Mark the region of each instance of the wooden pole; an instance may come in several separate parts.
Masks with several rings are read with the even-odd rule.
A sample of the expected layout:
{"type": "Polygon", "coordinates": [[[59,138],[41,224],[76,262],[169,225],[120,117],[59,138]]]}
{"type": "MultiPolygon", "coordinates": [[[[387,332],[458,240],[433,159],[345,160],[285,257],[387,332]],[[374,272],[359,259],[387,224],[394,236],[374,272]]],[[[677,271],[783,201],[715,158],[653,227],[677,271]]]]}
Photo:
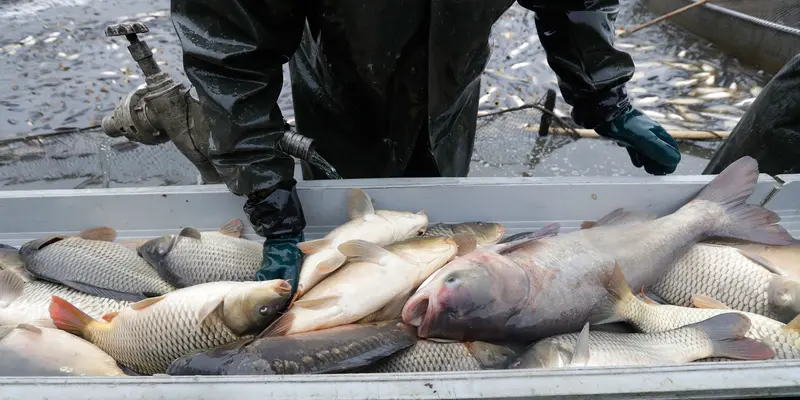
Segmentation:
{"type": "MultiPolygon", "coordinates": [[[[673,130],[668,132],[675,140],[703,140],[708,141],[723,140],[729,136],[731,132],[723,131],[701,131],[679,130],[673,130]]],[[[601,138],[594,130],[588,129],[574,129],[582,138],[601,138]]],[[[550,127],[549,134],[572,135],[572,131],[568,129],[557,127],[550,127]]],[[[526,131],[539,131],[539,125],[533,125],[525,128],[526,131]]]]}
{"type": "Polygon", "coordinates": [[[681,8],[664,15],[644,24],[637,26],[632,29],[621,32],[618,36],[621,37],[640,30],[660,22],[673,16],[695,7],[702,5],[712,0],[699,0],[694,3],[681,8]]]}

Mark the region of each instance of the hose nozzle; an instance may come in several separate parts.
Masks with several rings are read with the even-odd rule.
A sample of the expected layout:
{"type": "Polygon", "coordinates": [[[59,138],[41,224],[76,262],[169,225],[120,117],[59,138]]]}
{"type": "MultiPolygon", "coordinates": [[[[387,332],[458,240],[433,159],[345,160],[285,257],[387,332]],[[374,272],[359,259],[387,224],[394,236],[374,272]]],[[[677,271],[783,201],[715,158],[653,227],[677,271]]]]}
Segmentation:
{"type": "Polygon", "coordinates": [[[305,161],[310,161],[312,155],[315,151],[313,139],[304,136],[290,130],[285,133],[282,138],[278,141],[277,145],[280,150],[290,155],[305,161]]]}

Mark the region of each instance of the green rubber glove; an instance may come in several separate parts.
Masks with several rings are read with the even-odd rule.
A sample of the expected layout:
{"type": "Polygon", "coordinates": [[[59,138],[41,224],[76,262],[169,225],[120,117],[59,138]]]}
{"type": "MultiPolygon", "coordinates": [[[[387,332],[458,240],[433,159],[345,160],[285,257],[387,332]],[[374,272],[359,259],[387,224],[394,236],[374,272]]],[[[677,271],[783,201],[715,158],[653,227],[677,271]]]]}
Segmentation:
{"type": "Polygon", "coordinates": [[[301,233],[266,239],[264,246],[262,267],[256,272],[256,280],[260,281],[264,281],[276,279],[283,279],[289,282],[292,287],[291,293],[289,299],[293,298],[296,292],[298,284],[300,270],[303,259],[302,254],[296,245],[300,242],[304,241],[304,236],[302,232],[301,233]]]}
{"type": "Polygon", "coordinates": [[[681,158],[677,143],[666,131],[662,126],[631,106],[614,119],[599,126],[594,130],[600,135],[615,140],[621,146],[626,147],[632,162],[638,168],[643,167],[649,173],[653,175],[666,175],[674,172],[681,158]]]}

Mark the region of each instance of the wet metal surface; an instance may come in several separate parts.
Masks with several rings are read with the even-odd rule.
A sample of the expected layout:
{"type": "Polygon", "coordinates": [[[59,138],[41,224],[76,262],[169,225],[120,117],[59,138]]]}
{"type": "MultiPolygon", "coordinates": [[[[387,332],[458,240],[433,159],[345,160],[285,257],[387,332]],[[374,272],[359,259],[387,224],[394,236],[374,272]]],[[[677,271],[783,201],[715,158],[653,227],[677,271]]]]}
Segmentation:
{"type": "MultiPolygon", "coordinates": [[[[151,33],[144,35],[161,67],[178,79],[186,80],[181,70],[181,50],[169,19],[168,0],[37,0],[29,1],[1,0],[0,5],[0,86],[0,140],[43,134],[59,129],[98,125],[123,96],[145,81],[128,53],[124,37],[105,37],[103,30],[108,24],[130,21],[145,21],[151,33]]],[[[670,129],[731,129],[769,77],[741,67],[737,61],[716,51],[711,45],[666,22],[619,40],[616,46],[631,53],[637,63],[637,72],[628,87],[636,105],[670,129]]],[[[172,145],[143,146],[116,139],[105,141],[100,131],[0,144],[0,185],[7,189],[100,187],[105,179],[111,187],[190,184],[197,183],[197,173],[172,145]]],[[[471,176],[497,176],[646,175],[632,166],[624,150],[609,142],[593,139],[569,140],[565,137],[538,138],[535,131],[524,126],[538,123],[539,113],[511,113],[510,117],[478,129],[471,176]]],[[[514,5],[494,26],[491,42],[493,54],[484,77],[481,113],[542,99],[547,88],[557,88],[555,76],[548,67],[536,34],[533,13],[514,5]]],[[[689,174],[701,172],[717,143],[685,143],[680,146],[684,156],[676,174],[689,174]]],[[[634,0],[624,0],[618,26],[632,27],[655,17],[634,0]]],[[[280,104],[286,118],[293,117],[287,72],[280,104]]],[[[558,93],[557,114],[568,115],[569,109],[558,93]]]]}

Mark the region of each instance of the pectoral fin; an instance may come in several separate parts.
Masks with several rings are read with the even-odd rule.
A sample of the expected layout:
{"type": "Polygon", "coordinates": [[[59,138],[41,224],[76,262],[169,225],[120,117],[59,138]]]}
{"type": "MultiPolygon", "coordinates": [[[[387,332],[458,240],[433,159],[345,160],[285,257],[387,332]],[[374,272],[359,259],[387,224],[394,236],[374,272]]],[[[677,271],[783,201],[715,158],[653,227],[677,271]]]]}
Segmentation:
{"type": "Polygon", "coordinates": [[[691,299],[693,304],[696,308],[713,309],[730,309],[730,307],[723,303],[709,296],[697,294],[692,294],[691,299]]]}

